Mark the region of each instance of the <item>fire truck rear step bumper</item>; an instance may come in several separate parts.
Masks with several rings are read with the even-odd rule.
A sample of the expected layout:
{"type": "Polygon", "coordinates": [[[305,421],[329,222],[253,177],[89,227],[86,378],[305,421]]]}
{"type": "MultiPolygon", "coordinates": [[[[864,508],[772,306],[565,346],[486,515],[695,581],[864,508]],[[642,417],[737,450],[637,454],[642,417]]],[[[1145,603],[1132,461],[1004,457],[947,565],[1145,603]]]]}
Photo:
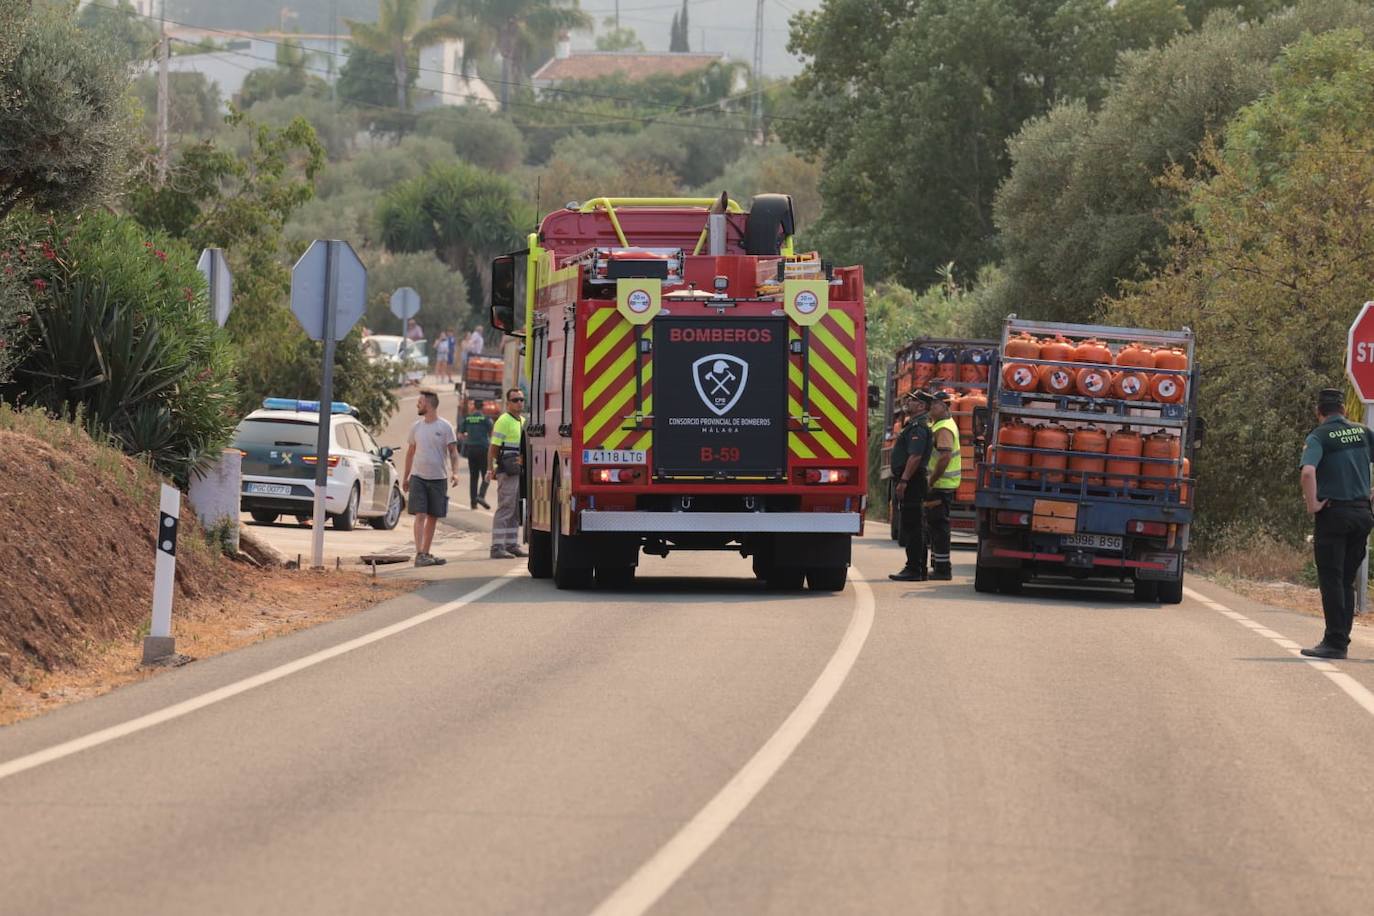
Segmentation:
{"type": "Polygon", "coordinates": [[[858,534],[861,529],[861,515],[857,513],[823,512],[666,512],[644,511],[588,511],[580,513],[581,530],[587,532],[673,533],[678,532],[709,533],[799,533],[858,534]]]}

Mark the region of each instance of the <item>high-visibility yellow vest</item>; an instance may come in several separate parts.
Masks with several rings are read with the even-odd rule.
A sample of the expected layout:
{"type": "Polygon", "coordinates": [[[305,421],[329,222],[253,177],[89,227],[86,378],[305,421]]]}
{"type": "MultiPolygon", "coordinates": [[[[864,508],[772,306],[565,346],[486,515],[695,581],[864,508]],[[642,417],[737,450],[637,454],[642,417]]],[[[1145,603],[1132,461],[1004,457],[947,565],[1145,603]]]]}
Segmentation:
{"type": "Polygon", "coordinates": [[[939,479],[933,484],[933,489],[956,489],[960,484],[962,478],[961,473],[962,458],[960,448],[959,434],[957,425],[951,417],[932,423],[931,429],[934,439],[929,466],[933,466],[937,461],[938,452],[934,446],[938,445],[938,435],[941,429],[949,429],[953,442],[953,449],[949,463],[939,479]]]}

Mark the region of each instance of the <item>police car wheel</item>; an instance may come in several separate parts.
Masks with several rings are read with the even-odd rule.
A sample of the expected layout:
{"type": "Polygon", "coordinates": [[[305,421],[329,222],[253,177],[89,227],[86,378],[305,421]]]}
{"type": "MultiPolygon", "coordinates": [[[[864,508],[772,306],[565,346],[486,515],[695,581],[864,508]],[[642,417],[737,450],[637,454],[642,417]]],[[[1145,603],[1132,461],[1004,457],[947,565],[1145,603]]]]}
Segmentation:
{"type": "Polygon", "coordinates": [[[399,522],[403,509],[403,499],[399,488],[393,488],[390,500],[385,514],[379,517],[370,520],[369,524],[379,530],[393,530],[399,522]]]}
{"type": "Polygon", "coordinates": [[[250,514],[255,523],[266,525],[270,525],[276,522],[281,513],[265,510],[251,510],[250,514]]]}
{"type": "Polygon", "coordinates": [[[357,521],[359,494],[358,488],[354,487],[350,492],[349,498],[344,511],[332,517],[333,526],[336,530],[345,531],[353,530],[357,521]]]}

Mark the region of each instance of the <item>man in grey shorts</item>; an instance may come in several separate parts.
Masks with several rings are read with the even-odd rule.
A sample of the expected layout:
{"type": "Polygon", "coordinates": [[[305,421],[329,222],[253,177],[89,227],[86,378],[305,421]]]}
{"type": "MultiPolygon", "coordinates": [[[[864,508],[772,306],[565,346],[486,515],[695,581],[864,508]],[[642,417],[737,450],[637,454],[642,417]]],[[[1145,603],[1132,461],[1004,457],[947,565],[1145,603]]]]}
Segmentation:
{"type": "Polygon", "coordinates": [[[417,419],[409,433],[403,483],[409,494],[409,512],[415,516],[414,531],[416,555],[414,563],[418,567],[444,564],[446,560],[432,556],[430,552],[437,520],[447,515],[449,482],[457,486],[459,456],[453,426],[438,415],[439,398],[435,392],[426,389],[421,391],[417,400],[417,419]]]}

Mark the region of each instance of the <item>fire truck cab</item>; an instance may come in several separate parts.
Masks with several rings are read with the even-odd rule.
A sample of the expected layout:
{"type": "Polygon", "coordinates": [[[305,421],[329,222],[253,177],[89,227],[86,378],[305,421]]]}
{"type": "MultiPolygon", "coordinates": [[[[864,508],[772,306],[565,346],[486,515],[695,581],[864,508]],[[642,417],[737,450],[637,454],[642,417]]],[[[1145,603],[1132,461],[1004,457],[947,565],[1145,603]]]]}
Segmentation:
{"type": "Polygon", "coordinates": [[[530,574],[565,588],[626,586],[632,579],[642,554],[665,556],[672,550],[731,551],[752,558],[754,574],[775,588],[843,589],[854,535],[862,534],[866,495],[867,409],[872,396],[866,384],[863,268],[833,268],[814,254],[794,254],[792,198],[774,194],[755,197],[747,211],[731,199],[595,199],[547,214],[525,249],[496,259],[492,271],[492,325],[523,340],[521,385],[529,389],[523,467],[530,574]]]}

